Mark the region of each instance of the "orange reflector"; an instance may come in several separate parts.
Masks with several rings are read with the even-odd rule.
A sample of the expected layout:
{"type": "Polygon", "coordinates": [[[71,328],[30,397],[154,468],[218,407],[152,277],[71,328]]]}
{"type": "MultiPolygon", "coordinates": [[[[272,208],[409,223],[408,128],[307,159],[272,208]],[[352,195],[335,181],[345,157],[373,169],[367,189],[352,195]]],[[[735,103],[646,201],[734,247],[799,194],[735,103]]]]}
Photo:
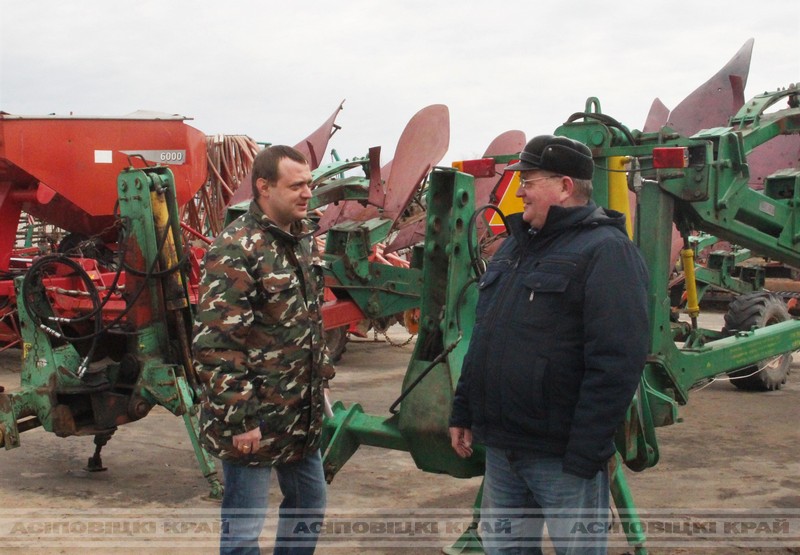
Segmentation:
{"type": "Polygon", "coordinates": [[[653,167],[657,169],[670,168],[683,168],[688,167],[688,148],[682,147],[661,147],[653,149],[653,167]]]}
{"type": "Polygon", "coordinates": [[[475,177],[491,177],[495,175],[495,160],[491,157],[482,159],[453,162],[452,166],[460,171],[474,176],[475,177]]]}

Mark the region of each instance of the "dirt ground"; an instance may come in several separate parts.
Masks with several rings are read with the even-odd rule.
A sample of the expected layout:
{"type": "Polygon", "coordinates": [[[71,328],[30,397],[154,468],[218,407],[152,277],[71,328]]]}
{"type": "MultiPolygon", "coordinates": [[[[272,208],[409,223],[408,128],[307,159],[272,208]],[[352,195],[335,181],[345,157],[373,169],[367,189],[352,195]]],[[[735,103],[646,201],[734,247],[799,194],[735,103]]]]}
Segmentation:
{"type": "MultiPolygon", "coordinates": [[[[23,433],[20,447],[0,454],[0,553],[104,553],[203,554],[216,552],[218,504],[207,499],[208,485],[199,472],[182,420],[157,407],[143,420],[120,428],[102,453],[106,472],[88,473],[83,469],[94,448],[90,437],[59,438],[40,429],[23,433]]],[[[800,430],[800,380],[797,371],[783,390],[766,393],[747,393],[736,390],[730,383],[717,382],[695,393],[679,413],[684,422],[658,430],[662,458],[657,466],[639,474],[625,471],[637,506],[644,511],[668,510],[693,522],[714,520],[720,532],[728,511],[743,510],[727,533],[704,545],[658,546],[658,534],[650,534],[650,553],[800,553],[800,430]],[[740,537],[750,521],[773,530],[777,521],[781,545],[751,547],[740,537]]],[[[323,555],[351,553],[406,555],[414,553],[437,553],[454,542],[467,522],[480,479],[462,480],[421,472],[407,453],[362,446],[329,486],[329,513],[353,517],[363,528],[353,525],[355,540],[322,542],[317,552],[323,555]],[[365,534],[366,521],[380,523],[369,532],[382,532],[395,521],[406,527],[413,515],[419,535],[401,534],[385,545],[365,534]]],[[[333,385],[333,397],[348,404],[359,401],[367,413],[388,415],[388,408],[397,397],[413,345],[397,346],[371,339],[350,341],[333,385]]],[[[19,351],[0,352],[0,384],[11,390],[19,385],[19,351]]],[[[621,554],[632,550],[620,546],[621,534],[614,534],[610,554],[621,554]]],[[[393,328],[389,335],[395,343],[407,338],[402,328],[393,328]]],[[[277,506],[276,487],[273,483],[272,506],[277,506]]],[[[270,534],[266,530],[261,545],[268,546],[270,534]]]]}

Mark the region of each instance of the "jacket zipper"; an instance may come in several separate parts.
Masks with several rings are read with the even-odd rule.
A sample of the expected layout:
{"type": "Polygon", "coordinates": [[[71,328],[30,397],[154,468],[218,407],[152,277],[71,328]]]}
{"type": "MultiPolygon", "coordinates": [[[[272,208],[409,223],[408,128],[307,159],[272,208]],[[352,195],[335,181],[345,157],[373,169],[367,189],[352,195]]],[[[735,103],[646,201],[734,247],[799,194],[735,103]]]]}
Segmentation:
{"type": "MultiPolygon", "coordinates": [[[[303,448],[303,454],[307,456],[312,434],[311,431],[313,423],[314,393],[315,363],[313,332],[309,334],[308,342],[310,354],[309,369],[310,376],[309,381],[309,386],[308,425],[308,430],[304,447],[303,448]]],[[[307,313],[310,312],[309,305],[307,285],[304,272],[301,266],[296,252],[292,248],[291,253],[291,257],[301,285],[303,303],[307,313]]],[[[301,251],[299,255],[304,255],[302,244],[298,241],[296,244],[301,251]]],[[[308,260],[310,261],[312,257],[309,251],[308,260]]]]}

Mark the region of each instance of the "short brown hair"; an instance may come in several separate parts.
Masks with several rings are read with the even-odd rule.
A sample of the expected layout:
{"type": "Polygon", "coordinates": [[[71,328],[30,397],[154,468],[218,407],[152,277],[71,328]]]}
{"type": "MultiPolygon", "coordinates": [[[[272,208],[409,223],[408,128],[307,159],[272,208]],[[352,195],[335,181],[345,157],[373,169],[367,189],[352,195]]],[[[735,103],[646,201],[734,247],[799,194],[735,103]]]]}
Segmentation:
{"type": "Polygon", "coordinates": [[[256,156],[253,164],[252,175],[252,186],[253,198],[258,198],[257,179],[265,179],[270,184],[274,184],[278,181],[279,164],[282,159],[287,158],[297,162],[307,164],[308,162],[304,155],[293,147],[282,145],[274,145],[263,149],[256,156]]]}

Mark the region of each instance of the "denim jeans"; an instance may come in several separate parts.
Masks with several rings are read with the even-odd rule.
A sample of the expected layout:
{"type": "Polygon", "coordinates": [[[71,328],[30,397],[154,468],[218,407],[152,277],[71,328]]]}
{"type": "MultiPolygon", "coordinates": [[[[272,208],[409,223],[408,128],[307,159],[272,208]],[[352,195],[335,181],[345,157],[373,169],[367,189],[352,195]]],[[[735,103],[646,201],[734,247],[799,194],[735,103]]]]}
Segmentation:
{"type": "Polygon", "coordinates": [[[273,554],[278,555],[297,555],[312,554],[315,549],[326,506],[326,487],[320,453],[318,449],[315,453],[297,462],[271,467],[251,467],[222,462],[225,489],[222,501],[220,555],[259,555],[258,539],[266,519],[270,478],[274,469],[284,499],[280,505],[276,540],[273,554]]]}
{"type": "Polygon", "coordinates": [[[545,523],[557,555],[590,554],[606,554],[607,536],[610,521],[610,493],[607,468],[600,472],[593,478],[587,479],[563,473],[561,457],[541,455],[523,451],[486,448],[486,467],[480,529],[486,554],[542,555],[542,536],[545,523]]]}

